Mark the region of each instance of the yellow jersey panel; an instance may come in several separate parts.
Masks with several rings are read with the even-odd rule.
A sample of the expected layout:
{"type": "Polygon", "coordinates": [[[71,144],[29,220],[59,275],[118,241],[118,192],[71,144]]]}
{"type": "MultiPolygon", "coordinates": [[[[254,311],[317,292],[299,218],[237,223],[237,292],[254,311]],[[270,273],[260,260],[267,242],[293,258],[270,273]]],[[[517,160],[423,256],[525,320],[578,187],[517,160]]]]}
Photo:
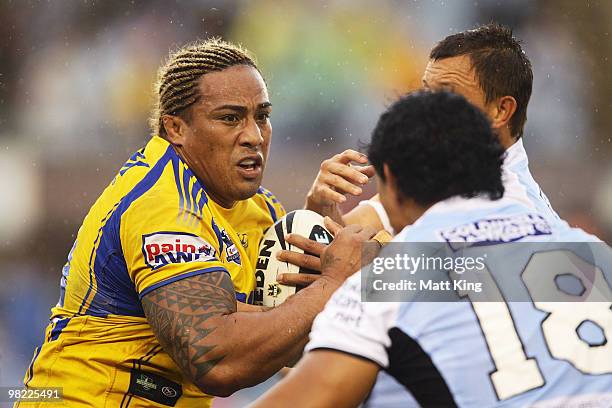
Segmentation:
{"type": "MultiPolygon", "coordinates": [[[[236,234],[234,242],[240,242],[240,244],[247,254],[247,258],[250,262],[250,270],[255,270],[256,262],[258,256],[259,244],[265,232],[270,225],[270,217],[274,222],[283,216],[287,213],[283,207],[273,194],[264,188],[260,188],[257,194],[250,199],[238,202],[230,209],[224,208],[214,202],[210,202],[210,207],[223,218],[229,222],[236,234]]],[[[261,292],[247,293],[237,291],[236,296],[238,300],[244,303],[249,303],[262,304],[263,298],[261,292]]]]}
{"type": "MultiPolygon", "coordinates": [[[[142,297],[161,286],[198,274],[221,271],[231,276],[238,301],[252,303],[255,299],[255,267],[259,243],[266,229],[286,213],[277,199],[263,187],[250,199],[238,202],[232,209],[226,209],[213,202],[206,192],[206,188],[164,139],[155,136],[149,143],[130,158],[91,208],[80,229],[62,272],[59,303],[52,310],[51,323],[47,329],[43,345],[37,349],[24,380],[28,387],[63,387],[64,403],[57,406],[130,407],[207,407],[212,400],[187,379],[159,344],[146,319],[141,304],[142,297]]],[[[16,406],[36,406],[36,403],[21,404],[16,406]]],[[[51,407],[46,401],[39,406],[51,407]]]]}

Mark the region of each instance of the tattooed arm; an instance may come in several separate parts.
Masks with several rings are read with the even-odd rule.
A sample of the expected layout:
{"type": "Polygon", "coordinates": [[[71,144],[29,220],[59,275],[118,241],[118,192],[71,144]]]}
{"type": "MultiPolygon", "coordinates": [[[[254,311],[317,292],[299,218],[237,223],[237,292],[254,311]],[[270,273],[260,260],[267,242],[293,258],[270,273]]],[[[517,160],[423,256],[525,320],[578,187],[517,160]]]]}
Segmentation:
{"type": "Polygon", "coordinates": [[[237,312],[234,288],[228,272],[211,272],[181,280],[162,287],[146,295],[142,301],[145,313],[160,343],[182,370],[203,391],[211,395],[226,396],[242,388],[254,385],[265,380],[301,353],[312,321],[338,284],[330,281],[325,284],[314,285],[300,292],[300,299],[290,299],[280,307],[261,313],[237,312]]]}
{"type": "Polygon", "coordinates": [[[310,249],[323,252],[322,277],[308,287],[301,290],[278,307],[258,313],[237,311],[234,289],[229,274],[223,271],[211,272],[183,279],[161,287],[143,297],[142,302],[146,316],[161,345],[188,377],[203,391],[211,395],[226,396],[242,388],[255,385],[270,377],[281,368],[298,357],[304,347],[313,319],[343,280],[359,268],[361,243],[373,235],[372,231],[356,226],[350,226],[337,233],[335,241],[326,249],[310,249]]]}

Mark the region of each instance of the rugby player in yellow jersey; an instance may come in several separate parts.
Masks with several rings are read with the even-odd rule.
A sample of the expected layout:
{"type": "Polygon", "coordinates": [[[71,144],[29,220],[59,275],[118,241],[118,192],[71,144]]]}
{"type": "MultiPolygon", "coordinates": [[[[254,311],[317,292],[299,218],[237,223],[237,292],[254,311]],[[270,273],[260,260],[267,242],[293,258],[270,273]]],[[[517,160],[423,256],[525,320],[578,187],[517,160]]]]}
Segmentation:
{"type": "MultiPolygon", "coordinates": [[[[258,245],[265,229],[285,212],[274,196],[260,186],[271,140],[270,103],[264,81],[252,58],[240,48],[216,39],[185,46],[173,54],[159,72],[157,103],[152,120],[153,138],[127,161],[87,214],[63,270],[60,301],[52,312],[44,343],[38,348],[25,377],[25,387],[63,387],[63,406],[123,407],[210,407],[212,395],[225,395],[263,381],[300,355],[313,319],[348,274],[333,267],[344,260],[342,252],[336,252],[319,280],[274,309],[263,311],[249,306],[257,298],[255,273],[258,245]]],[[[352,241],[355,247],[374,233],[357,226],[346,229],[336,237],[336,241],[352,241]]],[[[303,239],[302,244],[310,251],[320,255],[323,247],[303,239]]]]}

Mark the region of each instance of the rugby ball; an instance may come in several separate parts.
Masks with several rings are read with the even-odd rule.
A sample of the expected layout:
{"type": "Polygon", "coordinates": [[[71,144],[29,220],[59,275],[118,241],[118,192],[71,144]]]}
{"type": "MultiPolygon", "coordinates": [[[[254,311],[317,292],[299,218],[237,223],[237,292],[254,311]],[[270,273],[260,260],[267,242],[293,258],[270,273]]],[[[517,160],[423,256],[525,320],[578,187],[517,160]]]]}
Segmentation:
{"type": "Polygon", "coordinates": [[[279,305],[301,288],[299,287],[282,285],[276,281],[279,273],[319,273],[285,262],[280,261],[275,257],[280,250],[287,250],[301,253],[305,251],[286,242],[285,237],[289,234],[297,234],[324,244],[328,244],[333,240],[333,236],[325,229],[323,216],[308,210],[296,210],[287,214],[268,229],[261,240],[256,267],[257,298],[264,306],[273,307],[279,305]]]}

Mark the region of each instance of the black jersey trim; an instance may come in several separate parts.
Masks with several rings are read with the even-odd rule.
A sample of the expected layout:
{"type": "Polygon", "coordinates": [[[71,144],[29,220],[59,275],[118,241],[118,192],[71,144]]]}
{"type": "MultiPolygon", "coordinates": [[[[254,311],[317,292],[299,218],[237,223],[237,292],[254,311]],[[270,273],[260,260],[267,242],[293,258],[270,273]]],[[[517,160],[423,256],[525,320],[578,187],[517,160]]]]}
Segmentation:
{"type": "Polygon", "coordinates": [[[398,328],[394,327],[390,329],[388,333],[392,343],[387,349],[389,366],[384,370],[405,387],[422,407],[458,407],[446,382],[428,354],[423,350],[419,343],[398,328]]]}

